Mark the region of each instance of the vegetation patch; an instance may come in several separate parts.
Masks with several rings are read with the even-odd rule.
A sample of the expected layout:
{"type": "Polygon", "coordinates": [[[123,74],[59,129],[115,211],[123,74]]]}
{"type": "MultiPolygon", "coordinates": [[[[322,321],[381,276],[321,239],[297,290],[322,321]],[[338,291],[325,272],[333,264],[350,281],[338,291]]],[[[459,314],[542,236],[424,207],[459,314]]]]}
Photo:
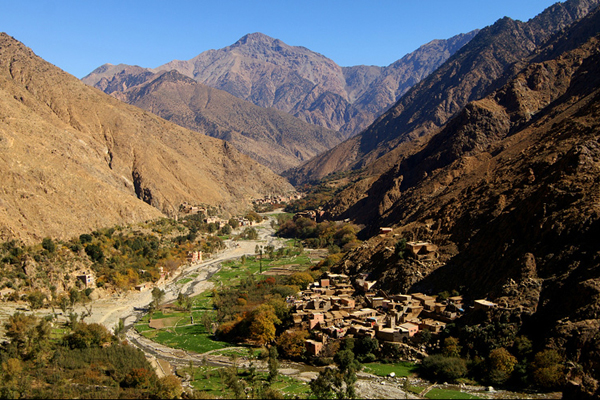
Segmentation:
{"type": "Polygon", "coordinates": [[[426,393],[425,397],[429,399],[479,399],[482,398],[471,394],[459,391],[438,388],[434,388],[426,393]]]}
{"type": "Polygon", "coordinates": [[[388,364],[380,363],[368,363],[364,364],[364,371],[378,376],[387,376],[393,372],[397,377],[407,377],[412,375],[418,371],[418,367],[416,364],[408,362],[401,362],[399,363],[392,363],[388,364]]]}

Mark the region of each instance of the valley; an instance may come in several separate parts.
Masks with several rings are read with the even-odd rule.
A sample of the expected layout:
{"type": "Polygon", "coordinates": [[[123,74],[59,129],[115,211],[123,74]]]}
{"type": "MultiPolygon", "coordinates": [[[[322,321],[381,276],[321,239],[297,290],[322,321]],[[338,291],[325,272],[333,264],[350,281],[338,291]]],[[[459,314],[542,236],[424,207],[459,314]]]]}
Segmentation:
{"type": "Polygon", "coordinates": [[[444,39],[431,40],[386,66],[342,66],[318,52],[258,32],[239,35],[224,46],[184,60],[167,61],[155,68],[106,63],[79,79],[57,67],[5,32],[0,37],[0,397],[223,398],[555,398],[594,399],[600,394],[600,110],[600,0],[564,0],[523,21],[509,17],[444,39]]]}

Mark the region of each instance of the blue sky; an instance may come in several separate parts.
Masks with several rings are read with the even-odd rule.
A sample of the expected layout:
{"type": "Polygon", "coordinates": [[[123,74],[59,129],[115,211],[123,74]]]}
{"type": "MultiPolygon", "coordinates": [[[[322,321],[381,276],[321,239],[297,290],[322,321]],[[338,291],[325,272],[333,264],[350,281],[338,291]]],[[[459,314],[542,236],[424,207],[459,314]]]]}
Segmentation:
{"type": "Polygon", "coordinates": [[[553,0],[508,0],[498,1],[476,0],[423,0],[419,1],[397,0],[330,0],[289,0],[154,1],[112,0],[100,1],[78,0],[20,0],[3,2],[0,8],[0,30],[22,42],[47,61],[80,78],[104,63],[123,63],[153,68],[175,59],[187,60],[206,50],[221,48],[232,44],[247,33],[261,32],[291,45],[303,46],[322,54],[342,66],[365,64],[385,66],[433,39],[443,39],[489,25],[505,16],[526,21],[557,1],[553,0]]]}

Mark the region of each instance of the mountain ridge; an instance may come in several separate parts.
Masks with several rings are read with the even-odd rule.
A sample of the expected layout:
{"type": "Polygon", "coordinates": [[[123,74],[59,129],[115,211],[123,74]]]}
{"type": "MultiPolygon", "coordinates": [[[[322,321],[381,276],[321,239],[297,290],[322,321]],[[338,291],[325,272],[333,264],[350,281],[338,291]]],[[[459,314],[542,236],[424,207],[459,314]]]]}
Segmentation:
{"type": "Polygon", "coordinates": [[[140,109],[121,102],[93,88],[38,57],[33,51],[3,32],[0,38],[0,169],[4,178],[0,200],[0,240],[20,239],[29,242],[48,236],[64,239],[102,227],[135,222],[174,214],[183,201],[219,206],[226,212],[241,211],[249,206],[249,199],[294,190],[285,180],[238,152],[228,143],[187,130],[140,109]]]}
{"type": "MultiPolygon", "coordinates": [[[[187,61],[176,60],[150,70],[154,72],[173,69],[206,85],[227,91],[237,97],[251,102],[262,107],[271,107],[291,114],[308,122],[341,132],[347,137],[355,134],[368,125],[414,83],[431,72],[457,48],[470,40],[477,30],[445,40],[434,40],[386,67],[367,66],[341,67],[327,57],[300,46],[290,46],[281,41],[260,33],[247,34],[232,45],[218,50],[208,50],[187,61]],[[380,78],[380,82],[370,86],[376,78],[380,78]]],[[[127,67],[103,65],[82,79],[87,85],[101,87],[100,78],[113,76],[127,67]]]]}
{"type": "Polygon", "coordinates": [[[101,81],[102,90],[120,100],[139,107],[186,128],[214,137],[228,141],[241,152],[278,173],[297,165],[330,148],[342,141],[343,137],[340,133],[307,123],[286,113],[273,109],[266,109],[240,99],[228,93],[202,84],[174,70],[153,73],[140,68],[133,67],[114,76],[109,80],[103,77],[101,81]]]}
{"type": "Polygon", "coordinates": [[[456,113],[470,101],[477,99],[495,89],[506,69],[528,55],[542,42],[598,5],[597,0],[570,0],[564,3],[557,3],[526,22],[516,21],[506,17],[483,29],[471,40],[448,59],[434,72],[412,87],[395,104],[364,131],[319,156],[300,167],[288,171],[285,175],[295,184],[321,179],[328,174],[350,169],[359,169],[371,165],[375,176],[393,165],[395,159],[409,153],[414,146],[409,143],[434,133],[456,113]]]}

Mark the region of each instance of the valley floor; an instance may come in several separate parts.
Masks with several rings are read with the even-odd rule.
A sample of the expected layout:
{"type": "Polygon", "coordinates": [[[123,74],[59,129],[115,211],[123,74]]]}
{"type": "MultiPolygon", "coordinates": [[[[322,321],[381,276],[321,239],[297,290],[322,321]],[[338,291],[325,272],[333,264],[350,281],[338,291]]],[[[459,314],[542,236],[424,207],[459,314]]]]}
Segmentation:
{"type": "MultiPolygon", "coordinates": [[[[76,307],[75,313],[91,312],[84,320],[88,323],[101,323],[111,331],[117,325],[120,319],[124,319],[127,340],[143,351],[151,362],[159,376],[171,374],[174,367],[188,367],[191,361],[196,365],[201,365],[205,360],[212,366],[232,366],[231,358],[216,351],[201,354],[168,347],[143,337],[132,327],[145,313],[144,309],[152,302],[151,289],[139,292],[129,292],[95,300],[88,305],[76,307]]],[[[417,379],[409,378],[408,385],[424,388],[418,393],[404,390],[406,383],[405,378],[397,377],[381,377],[360,371],[356,385],[358,398],[426,398],[445,398],[450,395],[457,396],[452,398],[492,398],[496,399],[515,398],[560,399],[561,393],[543,394],[524,394],[502,391],[489,391],[484,387],[471,387],[451,385],[436,385],[417,379]]],[[[255,255],[255,245],[272,245],[277,248],[283,245],[283,240],[273,237],[273,230],[268,219],[258,226],[259,239],[255,241],[226,241],[227,248],[209,260],[184,266],[167,281],[157,283],[158,287],[165,292],[164,303],[176,300],[179,293],[194,296],[212,288],[214,284],[208,280],[215,273],[219,271],[222,262],[246,255],[255,255]]],[[[299,363],[282,362],[279,373],[295,379],[307,385],[310,380],[316,378],[320,369],[299,363]]],[[[9,316],[18,311],[27,312],[26,303],[5,302],[0,304],[0,330],[9,316]]],[[[51,309],[35,310],[35,314],[42,317],[52,313],[51,309]]],[[[266,362],[253,360],[254,364],[260,369],[267,370],[266,362]]],[[[249,361],[242,358],[237,362],[239,367],[243,367],[249,361]]]]}

